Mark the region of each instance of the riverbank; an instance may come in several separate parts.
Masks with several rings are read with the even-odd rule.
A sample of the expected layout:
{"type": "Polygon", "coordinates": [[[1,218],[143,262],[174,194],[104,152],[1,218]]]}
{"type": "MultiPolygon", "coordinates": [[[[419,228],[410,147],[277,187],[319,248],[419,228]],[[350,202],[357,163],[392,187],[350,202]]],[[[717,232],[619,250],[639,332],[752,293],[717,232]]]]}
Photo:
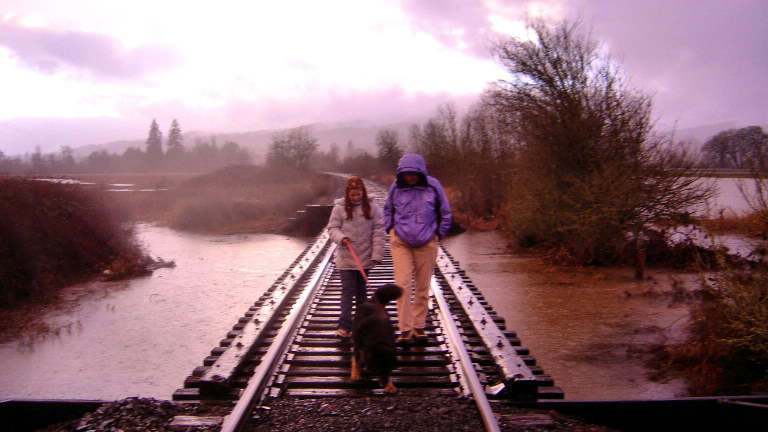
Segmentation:
{"type": "Polygon", "coordinates": [[[14,308],[26,302],[53,298],[52,293],[61,287],[98,277],[114,279],[148,273],[154,263],[135,242],[130,228],[120,224],[102,194],[88,191],[71,184],[13,177],[1,177],[0,182],[0,270],[0,308],[14,308]]]}
{"type": "Polygon", "coordinates": [[[321,197],[333,197],[340,181],[330,176],[285,168],[279,170],[255,166],[231,166],[209,174],[187,173],[86,174],[69,177],[0,177],[0,225],[5,227],[0,234],[0,343],[15,337],[29,340],[66,330],[66,326],[55,325],[38,318],[47,313],[65,313],[75,307],[77,301],[58,294],[62,288],[87,281],[114,280],[134,276],[146,276],[159,267],[173,265],[172,258],[149,258],[135,240],[130,228],[136,222],[147,221],[184,231],[205,234],[280,233],[296,210],[321,197]]]}

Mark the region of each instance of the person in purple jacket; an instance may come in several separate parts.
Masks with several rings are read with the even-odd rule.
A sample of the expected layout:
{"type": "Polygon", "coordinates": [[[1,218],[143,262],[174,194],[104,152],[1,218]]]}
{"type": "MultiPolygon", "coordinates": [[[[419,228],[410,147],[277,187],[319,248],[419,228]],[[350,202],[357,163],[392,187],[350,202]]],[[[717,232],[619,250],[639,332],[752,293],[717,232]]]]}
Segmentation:
{"type": "Polygon", "coordinates": [[[419,154],[411,153],[405,155],[399,160],[396,179],[391,186],[384,208],[384,223],[386,231],[390,234],[390,245],[394,268],[395,283],[403,288],[403,294],[397,301],[398,326],[400,331],[398,343],[425,342],[427,338],[425,331],[430,281],[435,268],[439,240],[445,236],[451,225],[451,208],[444,190],[439,181],[428,175],[425,159],[419,154]]]}

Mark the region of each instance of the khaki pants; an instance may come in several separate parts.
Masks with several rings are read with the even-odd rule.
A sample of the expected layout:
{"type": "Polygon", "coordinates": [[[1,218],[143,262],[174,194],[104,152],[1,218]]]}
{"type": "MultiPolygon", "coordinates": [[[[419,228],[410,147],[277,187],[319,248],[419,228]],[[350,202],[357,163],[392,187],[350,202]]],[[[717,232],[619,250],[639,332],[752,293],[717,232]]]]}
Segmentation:
{"type": "Polygon", "coordinates": [[[427,244],[418,248],[413,248],[405,244],[397,235],[393,229],[391,232],[390,245],[394,267],[394,275],[395,283],[403,289],[403,295],[398,299],[397,308],[400,332],[409,331],[415,328],[424,329],[428,308],[429,291],[431,278],[434,272],[438,247],[437,236],[427,244]]]}

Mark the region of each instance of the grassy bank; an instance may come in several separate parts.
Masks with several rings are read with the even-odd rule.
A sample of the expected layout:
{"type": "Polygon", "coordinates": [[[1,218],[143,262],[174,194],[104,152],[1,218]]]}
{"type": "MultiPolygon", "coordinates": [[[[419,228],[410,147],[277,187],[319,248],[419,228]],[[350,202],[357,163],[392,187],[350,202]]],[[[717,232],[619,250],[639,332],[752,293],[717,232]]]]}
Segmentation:
{"type": "Polygon", "coordinates": [[[175,229],[211,233],[279,232],[285,227],[289,218],[306,205],[324,199],[329,205],[332,197],[339,193],[340,180],[330,176],[298,169],[249,166],[231,166],[212,173],[189,179],[170,192],[169,209],[158,219],[160,223],[175,229]]]}

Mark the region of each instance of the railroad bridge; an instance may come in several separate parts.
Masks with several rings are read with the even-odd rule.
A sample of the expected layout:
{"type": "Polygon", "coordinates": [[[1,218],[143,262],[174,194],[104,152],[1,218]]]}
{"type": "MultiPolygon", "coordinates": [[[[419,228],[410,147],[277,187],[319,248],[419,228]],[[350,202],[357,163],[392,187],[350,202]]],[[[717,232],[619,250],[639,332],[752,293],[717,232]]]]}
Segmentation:
{"type": "MultiPolygon", "coordinates": [[[[323,229],[291,265],[243,315],[221,341],[173,394],[173,399],[179,401],[237,400],[232,417],[240,411],[247,412],[268,398],[283,397],[307,397],[372,396],[384,394],[384,389],[374,380],[351,381],[349,377],[352,353],[351,344],[335,336],[340,312],[341,282],[333,258],[337,245],[331,241],[327,230],[323,229]]],[[[475,399],[481,412],[487,408],[488,399],[510,399],[524,401],[563,399],[563,393],[536,363],[535,359],[512,330],[506,329],[504,319],[498,315],[450,254],[441,245],[431,286],[430,307],[427,321],[428,343],[402,346],[398,352],[399,367],[394,372],[394,380],[400,394],[429,391],[438,394],[464,395],[475,399]]],[[[369,294],[382,284],[394,282],[392,261],[387,240],[384,262],[371,270],[368,284],[369,294]]],[[[369,196],[383,204],[385,192],[375,184],[368,184],[369,196]]],[[[395,304],[388,306],[388,313],[396,322],[395,304]]]]}

